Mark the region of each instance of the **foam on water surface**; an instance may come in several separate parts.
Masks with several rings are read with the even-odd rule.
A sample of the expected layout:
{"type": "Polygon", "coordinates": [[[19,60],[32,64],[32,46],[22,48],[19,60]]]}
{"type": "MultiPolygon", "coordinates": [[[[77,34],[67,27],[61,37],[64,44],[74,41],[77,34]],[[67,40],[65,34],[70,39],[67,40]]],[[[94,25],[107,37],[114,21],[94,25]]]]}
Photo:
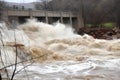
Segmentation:
{"type": "MultiPolygon", "coordinates": [[[[119,80],[119,76],[120,70],[119,65],[120,67],[120,39],[112,40],[102,40],[93,38],[93,37],[86,34],[82,36],[75,33],[74,34],[74,30],[71,27],[57,22],[58,23],[52,24],[52,25],[36,21],[37,20],[30,20],[26,23],[21,25],[19,25],[17,30],[9,30],[1,28],[1,33],[2,35],[0,44],[3,45],[3,42],[2,44],[2,40],[6,45],[15,44],[15,42],[18,44],[22,44],[25,46],[19,47],[19,51],[23,52],[18,56],[19,61],[23,60],[22,59],[26,60],[33,59],[34,63],[26,68],[27,73],[27,75],[23,69],[19,74],[15,76],[15,79],[22,80],[26,80],[28,76],[29,80],[111,80],[111,79],[115,80],[119,80]],[[16,34],[16,38],[15,40],[15,36],[16,34]]],[[[5,62],[8,66],[12,61],[13,63],[16,52],[15,54],[15,48],[9,49],[11,48],[5,47],[3,49],[9,52],[10,60],[5,56],[2,54],[4,54],[3,50],[0,57],[2,57],[4,64],[5,62]],[[3,59],[6,58],[7,60],[3,59]]],[[[18,70],[24,67],[21,63],[17,68],[18,70]]],[[[14,68],[12,70],[9,66],[8,68],[7,68],[11,74],[12,73],[14,68]]],[[[27,65],[28,61],[24,64],[27,65]]],[[[2,51],[3,46],[1,48],[2,51]]]]}

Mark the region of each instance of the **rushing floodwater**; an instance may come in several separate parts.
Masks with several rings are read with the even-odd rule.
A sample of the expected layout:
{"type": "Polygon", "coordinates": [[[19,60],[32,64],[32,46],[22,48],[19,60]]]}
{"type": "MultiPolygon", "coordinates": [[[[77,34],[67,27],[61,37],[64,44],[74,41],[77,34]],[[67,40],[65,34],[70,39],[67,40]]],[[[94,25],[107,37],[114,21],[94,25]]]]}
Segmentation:
{"type": "MultiPolygon", "coordinates": [[[[17,58],[17,62],[25,61],[29,61],[21,64],[18,64],[17,67],[16,74],[14,78],[16,80],[120,80],[120,41],[119,39],[115,40],[105,40],[95,39],[92,37],[88,35],[84,35],[82,36],[75,34],[73,29],[69,26],[64,25],[59,23],[56,23],[52,25],[47,24],[33,20],[29,20],[28,22],[22,25],[19,25],[17,30],[11,30],[3,29],[1,26],[1,40],[0,45],[7,45],[5,46],[1,46],[1,53],[0,55],[1,59],[0,64],[0,68],[3,68],[4,66],[8,66],[15,63],[16,56],[15,52],[15,48],[12,48],[16,45],[25,45],[23,46],[19,46],[17,51],[18,53],[17,58]],[[25,69],[21,69],[24,68],[25,66],[25,69]]],[[[11,77],[14,69],[14,66],[12,66],[7,68],[9,74],[9,77],[11,77]]],[[[5,72],[1,70],[2,77],[6,78],[6,76],[5,72]]]]}

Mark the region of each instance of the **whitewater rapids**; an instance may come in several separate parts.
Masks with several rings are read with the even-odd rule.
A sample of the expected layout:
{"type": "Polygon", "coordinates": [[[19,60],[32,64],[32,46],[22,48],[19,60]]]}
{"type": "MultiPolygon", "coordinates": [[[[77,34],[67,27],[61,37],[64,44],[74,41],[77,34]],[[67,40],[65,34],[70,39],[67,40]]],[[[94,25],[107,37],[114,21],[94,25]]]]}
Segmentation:
{"type": "MultiPolygon", "coordinates": [[[[18,51],[17,62],[26,61],[28,60],[30,62],[21,63],[23,64],[18,64],[17,67],[16,73],[17,73],[14,78],[16,80],[119,80],[120,78],[120,39],[110,40],[95,39],[93,37],[86,34],[82,36],[75,33],[74,34],[74,29],[67,25],[62,24],[58,22],[53,24],[52,25],[41,22],[39,22],[35,20],[29,20],[28,22],[18,26],[16,30],[12,30],[4,29],[0,26],[1,34],[1,41],[0,43],[1,47],[1,51],[0,58],[1,56],[0,67],[1,69],[6,66],[8,66],[12,64],[14,64],[16,58],[15,57],[16,55],[14,46],[18,45],[18,51]],[[30,65],[25,68],[25,69],[21,70],[25,65],[30,65]],[[29,60],[33,61],[32,65],[29,60]],[[7,46],[2,46],[3,44],[7,46]]],[[[7,67],[8,72],[10,77],[13,72],[14,68],[14,66],[9,66],[11,67],[7,67]]],[[[2,76],[2,77],[6,78],[6,75],[3,70],[1,70],[2,76]]]]}

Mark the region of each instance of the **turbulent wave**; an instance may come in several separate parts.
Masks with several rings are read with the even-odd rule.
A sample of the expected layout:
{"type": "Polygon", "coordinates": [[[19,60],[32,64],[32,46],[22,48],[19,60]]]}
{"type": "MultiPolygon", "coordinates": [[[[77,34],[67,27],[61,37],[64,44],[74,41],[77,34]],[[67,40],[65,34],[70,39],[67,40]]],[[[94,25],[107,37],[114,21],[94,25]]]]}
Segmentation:
{"type": "MultiPolygon", "coordinates": [[[[55,73],[57,73],[56,76],[55,80],[67,80],[69,76],[73,76],[69,80],[79,79],[80,80],[85,80],[83,79],[90,80],[99,80],[97,79],[112,80],[102,73],[105,72],[105,74],[109,73],[111,69],[106,68],[107,63],[110,67],[114,68],[112,71],[116,68],[118,69],[118,72],[114,71],[116,72],[110,73],[112,74],[116,74],[120,72],[119,65],[120,65],[119,60],[120,62],[120,39],[112,40],[102,40],[93,38],[93,37],[86,34],[82,36],[75,33],[74,34],[74,29],[73,29],[69,26],[59,23],[52,24],[52,25],[41,22],[39,22],[35,20],[29,20],[27,23],[17,26],[18,30],[9,30],[1,28],[1,40],[0,44],[3,45],[3,41],[5,46],[7,47],[2,46],[1,49],[2,51],[2,56],[3,62],[9,65],[10,63],[14,62],[15,58],[12,57],[15,56],[15,48],[13,48],[13,47],[17,46],[19,51],[18,60],[19,63],[22,60],[29,60],[33,59],[35,62],[34,66],[30,66],[38,68],[38,66],[40,66],[40,70],[43,70],[43,73],[42,71],[38,72],[39,76],[39,78],[37,79],[34,75],[34,80],[46,80],[44,76],[45,75],[49,74],[52,76],[46,76],[48,77],[46,78],[51,77],[51,80],[53,80],[54,74],[55,73]],[[2,50],[6,50],[6,51],[10,52],[9,57],[6,61],[5,59],[6,58],[3,54],[6,53],[2,50]],[[99,74],[94,75],[93,73],[96,73],[97,70],[100,71],[99,74]],[[51,70],[51,73],[45,73],[46,70],[51,70]],[[48,64],[46,62],[49,62],[50,66],[49,67],[44,66],[48,64]],[[66,76],[64,76],[59,72],[63,72],[66,76]],[[58,72],[54,71],[59,68],[58,72]],[[70,74],[69,70],[73,70],[70,74]],[[108,72],[103,70],[107,70],[106,69],[109,71],[108,72]],[[82,75],[76,75],[77,73],[82,75]],[[69,62],[69,61],[74,61],[70,63],[69,62]],[[44,72],[44,67],[46,69],[44,72]],[[74,71],[75,68],[78,69],[74,71]],[[12,49],[10,49],[11,47],[12,46],[12,49]],[[76,72],[75,73],[75,74],[72,73],[76,72]],[[59,77],[59,79],[56,78],[59,77]],[[50,65],[55,65],[53,66],[50,65]],[[42,79],[40,76],[41,75],[42,79]],[[61,78],[63,77],[64,79],[61,78]]],[[[116,75],[112,75],[116,77],[114,78],[110,78],[117,80],[119,75],[115,76],[116,75]]],[[[26,69],[29,71],[30,69],[31,68],[26,69]]],[[[0,62],[1,64],[2,66],[2,62],[0,62]]]]}

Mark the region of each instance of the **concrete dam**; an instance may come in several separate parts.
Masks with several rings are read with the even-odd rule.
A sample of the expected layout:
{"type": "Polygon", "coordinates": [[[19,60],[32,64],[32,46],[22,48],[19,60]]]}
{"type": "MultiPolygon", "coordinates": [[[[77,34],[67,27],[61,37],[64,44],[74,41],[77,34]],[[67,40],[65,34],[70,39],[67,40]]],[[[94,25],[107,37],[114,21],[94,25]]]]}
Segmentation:
{"type": "Polygon", "coordinates": [[[83,20],[81,15],[77,13],[68,12],[54,11],[48,11],[34,10],[7,10],[2,12],[4,12],[4,14],[5,18],[6,16],[6,21],[10,22],[11,23],[15,22],[16,21],[19,23],[24,23],[27,18],[35,18],[39,21],[44,22],[49,24],[53,23],[57,21],[60,21],[62,23],[71,25],[71,26],[77,30],[79,30],[80,27],[83,27],[83,20]]]}

